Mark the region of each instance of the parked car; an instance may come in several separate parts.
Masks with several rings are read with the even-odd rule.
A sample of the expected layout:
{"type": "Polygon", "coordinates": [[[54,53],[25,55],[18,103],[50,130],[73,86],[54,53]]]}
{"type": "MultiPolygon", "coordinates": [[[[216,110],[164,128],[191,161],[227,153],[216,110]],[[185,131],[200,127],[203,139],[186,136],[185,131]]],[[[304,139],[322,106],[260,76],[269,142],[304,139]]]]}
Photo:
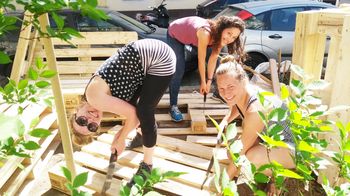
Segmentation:
{"type": "MultiPolygon", "coordinates": [[[[109,19],[105,21],[101,20],[100,21],[96,21],[85,16],[81,15],[79,11],[65,10],[59,11],[58,14],[64,19],[66,27],[71,27],[76,29],[81,32],[94,31],[133,31],[137,32],[139,39],[150,38],[166,41],[166,37],[167,29],[163,28],[159,28],[153,29],[134,19],[116,11],[109,10],[107,9],[103,9],[109,17],[109,19]]],[[[6,33],[0,36],[0,50],[5,52],[13,59],[16,51],[19,34],[19,29],[17,29],[6,33]]],[[[12,67],[12,63],[5,65],[0,65],[0,75],[8,77],[10,75],[12,67]]],[[[19,11],[6,14],[12,16],[16,16],[23,19],[23,12],[17,12],[19,11]]],[[[53,29],[57,26],[52,18],[49,16],[50,25],[53,29]]],[[[21,23],[19,20],[16,26],[20,27],[21,23]]]]}
{"type": "Polygon", "coordinates": [[[247,60],[246,64],[254,68],[262,62],[266,62],[271,58],[278,59],[278,52],[281,48],[282,60],[290,60],[292,56],[294,35],[296,20],[296,13],[301,11],[325,9],[328,8],[336,8],[333,5],[316,1],[306,0],[301,1],[299,0],[288,1],[280,0],[270,0],[266,1],[250,2],[230,5],[216,16],[217,18],[223,15],[230,16],[238,16],[246,22],[245,37],[246,35],[245,49],[250,58],[247,60]]]}
{"type": "Polygon", "coordinates": [[[235,4],[239,3],[255,1],[260,1],[258,0],[206,0],[201,3],[197,5],[196,10],[196,15],[205,18],[212,18],[224,9],[229,5],[231,4],[235,4]]]}

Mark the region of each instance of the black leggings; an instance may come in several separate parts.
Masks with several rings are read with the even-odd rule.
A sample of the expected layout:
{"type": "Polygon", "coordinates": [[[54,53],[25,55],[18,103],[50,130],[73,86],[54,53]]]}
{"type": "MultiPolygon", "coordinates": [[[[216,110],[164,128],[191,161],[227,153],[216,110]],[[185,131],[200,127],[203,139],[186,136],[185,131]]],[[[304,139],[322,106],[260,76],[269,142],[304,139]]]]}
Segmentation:
{"type": "Polygon", "coordinates": [[[166,89],[168,87],[172,77],[172,75],[166,76],[159,76],[151,75],[147,74],[145,78],[141,87],[137,91],[133,97],[130,101],[131,104],[135,105],[137,114],[138,120],[139,118],[142,134],[143,145],[149,148],[155,146],[157,138],[157,125],[155,121],[155,110],[166,89]],[[135,102],[139,97],[139,101],[135,104],[135,102]]]}

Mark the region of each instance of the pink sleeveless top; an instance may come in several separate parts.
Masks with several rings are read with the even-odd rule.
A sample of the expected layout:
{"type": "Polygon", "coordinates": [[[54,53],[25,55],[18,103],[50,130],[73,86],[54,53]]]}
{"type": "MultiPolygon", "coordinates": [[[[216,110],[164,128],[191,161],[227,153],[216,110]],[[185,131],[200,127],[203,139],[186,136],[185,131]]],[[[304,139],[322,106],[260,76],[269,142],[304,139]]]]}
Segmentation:
{"type": "Polygon", "coordinates": [[[195,16],[191,16],[189,17],[181,18],[174,21],[169,25],[168,30],[169,35],[173,38],[174,38],[180,42],[187,45],[193,45],[197,47],[198,47],[198,41],[197,34],[196,34],[198,29],[203,27],[204,28],[210,32],[211,32],[210,27],[208,20],[195,16]]]}

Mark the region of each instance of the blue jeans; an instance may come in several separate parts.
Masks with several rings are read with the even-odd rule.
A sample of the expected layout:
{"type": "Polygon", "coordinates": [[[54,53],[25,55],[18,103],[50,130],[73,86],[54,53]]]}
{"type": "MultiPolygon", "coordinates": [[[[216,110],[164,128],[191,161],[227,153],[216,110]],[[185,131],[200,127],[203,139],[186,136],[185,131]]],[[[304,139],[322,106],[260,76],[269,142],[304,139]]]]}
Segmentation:
{"type": "Polygon", "coordinates": [[[177,58],[176,63],[176,70],[170,83],[169,87],[170,101],[170,105],[177,105],[177,101],[182,79],[185,71],[185,57],[184,44],[183,44],[174,38],[172,38],[167,32],[167,39],[168,45],[172,48],[175,53],[177,58]]]}

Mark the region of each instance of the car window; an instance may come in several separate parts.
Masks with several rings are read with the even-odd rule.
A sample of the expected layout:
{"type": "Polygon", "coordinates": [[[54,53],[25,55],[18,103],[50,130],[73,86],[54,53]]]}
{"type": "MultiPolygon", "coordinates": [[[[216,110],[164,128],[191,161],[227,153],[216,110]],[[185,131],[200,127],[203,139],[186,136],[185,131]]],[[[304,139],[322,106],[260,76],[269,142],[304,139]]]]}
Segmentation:
{"type": "Polygon", "coordinates": [[[270,11],[270,14],[268,18],[267,16],[266,23],[266,30],[279,31],[294,31],[295,29],[296,17],[296,13],[302,11],[306,10],[305,9],[304,7],[297,7],[293,8],[287,8],[274,10],[270,11]]]}
{"type": "Polygon", "coordinates": [[[265,13],[263,13],[256,16],[253,16],[249,18],[246,20],[245,21],[246,25],[246,29],[257,30],[261,30],[265,29],[265,23],[262,21],[264,21],[265,13]]]}

